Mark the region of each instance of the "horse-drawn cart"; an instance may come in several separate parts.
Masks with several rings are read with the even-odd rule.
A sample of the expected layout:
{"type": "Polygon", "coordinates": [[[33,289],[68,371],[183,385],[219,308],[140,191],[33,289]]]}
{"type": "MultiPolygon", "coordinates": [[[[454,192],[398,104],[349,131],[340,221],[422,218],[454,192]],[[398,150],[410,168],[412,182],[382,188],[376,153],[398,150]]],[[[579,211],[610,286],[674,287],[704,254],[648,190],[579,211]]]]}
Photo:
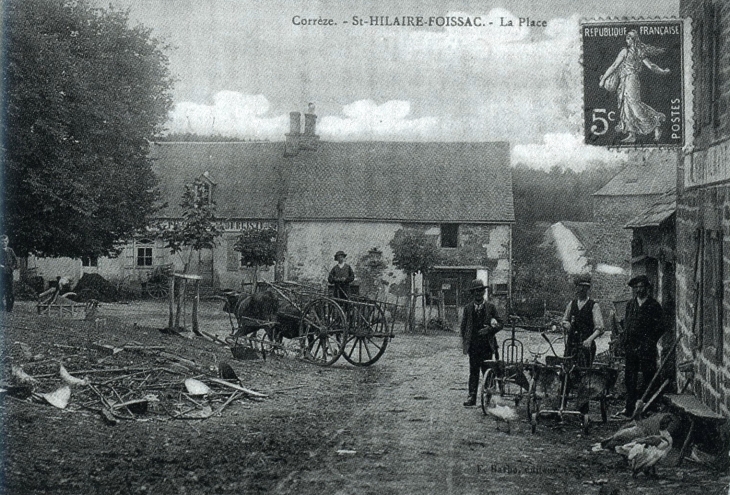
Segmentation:
{"type": "Polygon", "coordinates": [[[381,358],[393,334],[392,323],[387,320],[387,303],[354,295],[349,299],[331,297],[321,290],[293,282],[259,283],[259,292],[245,297],[237,296],[238,301],[234,306],[227,302],[229,312],[236,315],[237,325],[228,339],[234,347],[244,342],[265,352],[296,355],[314,363],[325,366],[332,365],[342,356],[355,366],[369,366],[381,358]]]}

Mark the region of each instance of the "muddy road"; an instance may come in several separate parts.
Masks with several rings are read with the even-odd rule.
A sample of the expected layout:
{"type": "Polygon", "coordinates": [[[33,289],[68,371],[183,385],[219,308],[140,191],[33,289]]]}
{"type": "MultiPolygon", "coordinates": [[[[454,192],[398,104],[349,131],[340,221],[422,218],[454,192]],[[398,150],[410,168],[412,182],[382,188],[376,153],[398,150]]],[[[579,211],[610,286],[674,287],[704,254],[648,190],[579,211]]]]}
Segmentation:
{"type": "MultiPolygon", "coordinates": [[[[191,340],[159,333],[154,306],[136,305],[102,307],[109,320],[103,328],[90,329],[89,325],[51,322],[32,315],[32,306],[20,304],[13,316],[4,321],[3,374],[6,378],[11,364],[20,365],[31,374],[51,374],[60,361],[72,372],[97,357],[84,349],[93,341],[119,346],[127,342],[155,346],[198,363],[205,371],[226,360],[245,385],[270,396],[262,402],[234,400],[221,415],[202,420],[176,420],[145,416],[111,426],[73,399],[64,411],[33,400],[5,397],[0,404],[3,434],[2,493],[151,493],[404,494],[594,494],[605,484],[620,487],[622,493],[662,494],[726,494],[729,477],[686,462],[682,468],[671,467],[678,454],[676,448],[658,470],[658,478],[633,477],[624,460],[613,452],[591,452],[593,442],[618,428],[619,423],[600,424],[597,404],[590,409],[596,422],[586,438],[577,420],[569,419],[561,424],[546,418],[532,435],[523,403],[517,408],[519,419],[508,427],[477,408],[465,408],[467,361],[461,354],[458,336],[450,332],[433,335],[397,335],[380,361],[370,368],[356,368],[342,361],[325,369],[291,358],[273,357],[243,361],[232,360],[229,350],[199,338],[191,340]],[[20,342],[43,359],[35,364],[17,350],[20,342]]],[[[225,336],[230,324],[214,304],[202,309],[204,328],[225,336]]],[[[160,358],[125,351],[114,357],[127,366],[159,365],[160,358]]],[[[541,348],[541,339],[534,334],[518,333],[527,350],[541,348]]],[[[612,403],[611,413],[620,407],[612,403]]]]}

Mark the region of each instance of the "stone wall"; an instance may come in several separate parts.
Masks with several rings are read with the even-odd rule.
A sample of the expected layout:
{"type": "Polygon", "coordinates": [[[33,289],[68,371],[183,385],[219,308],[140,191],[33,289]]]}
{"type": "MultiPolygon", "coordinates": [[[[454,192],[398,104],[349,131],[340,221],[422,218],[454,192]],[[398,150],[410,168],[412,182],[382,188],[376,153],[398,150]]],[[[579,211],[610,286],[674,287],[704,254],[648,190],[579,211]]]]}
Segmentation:
{"type": "MultiPolygon", "coordinates": [[[[730,331],[728,314],[730,314],[730,176],[727,172],[727,159],[722,157],[730,139],[730,116],[727,111],[730,100],[730,74],[727,69],[730,65],[730,3],[708,0],[680,0],[680,16],[693,18],[693,50],[695,90],[693,104],[694,121],[693,148],[686,155],[679,174],[677,216],[677,332],[683,337],[678,349],[677,362],[692,361],[695,366],[696,376],[693,386],[694,392],[710,409],[730,417],[730,331]],[[714,288],[696,284],[696,260],[703,261],[703,256],[717,257],[717,263],[700,263],[709,269],[719,270],[716,274],[722,281],[714,288]],[[720,298],[719,324],[709,332],[702,322],[706,318],[699,309],[703,306],[703,300],[715,297],[720,298]],[[712,64],[711,55],[713,47],[717,47],[717,57],[712,64]],[[709,249],[708,243],[714,243],[716,250],[709,249]],[[694,172],[685,177],[685,170],[694,172]]],[[[678,375],[678,385],[682,387],[684,376],[678,375]]]]}

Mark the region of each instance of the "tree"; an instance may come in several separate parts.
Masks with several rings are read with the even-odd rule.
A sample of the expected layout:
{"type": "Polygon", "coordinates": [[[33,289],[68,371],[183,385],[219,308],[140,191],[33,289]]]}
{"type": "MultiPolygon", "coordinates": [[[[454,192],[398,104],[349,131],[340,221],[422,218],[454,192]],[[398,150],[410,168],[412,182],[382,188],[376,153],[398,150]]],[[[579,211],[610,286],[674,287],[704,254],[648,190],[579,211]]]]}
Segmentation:
{"type": "Polygon", "coordinates": [[[213,249],[216,245],[216,239],[224,233],[217,225],[217,220],[215,215],[216,205],[210,198],[205,184],[198,178],[192,185],[186,185],[181,204],[183,214],[183,220],[167,226],[160,226],[159,229],[170,250],[174,254],[182,252],[185,248],[189,248],[187,260],[184,261],[184,272],[188,271],[194,252],[200,253],[201,249],[213,249]]]}
{"type": "MultiPolygon", "coordinates": [[[[408,326],[413,331],[415,320],[415,307],[414,278],[417,273],[428,274],[439,261],[441,257],[435,242],[421,231],[413,229],[399,229],[389,244],[394,254],[393,264],[408,275],[409,292],[408,309],[408,326]]],[[[425,293],[422,280],[422,293],[425,293]]]]}
{"type": "Polygon", "coordinates": [[[241,258],[243,263],[254,268],[254,292],[258,281],[258,269],[262,266],[271,266],[275,264],[277,251],[277,232],[274,228],[266,227],[268,228],[244,230],[239,236],[234,246],[234,250],[241,253],[241,258]]]}
{"type": "Polygon", "coordinates": [[[93,8],[87,0],[23,0],[6,2],[6,20],[3,101],[4,118],[0,124],[3,138],[3,223],[0,227],[9,235],[18,254],[74,257],[115,253],[119,242],[144,229],[159,197],[148,153],[150,140],[161,131],[171,105],[170,91],[172,83],[164,44],[152,36],[150,30],[142,26],[129,27],[128,11],[93,8]]]}

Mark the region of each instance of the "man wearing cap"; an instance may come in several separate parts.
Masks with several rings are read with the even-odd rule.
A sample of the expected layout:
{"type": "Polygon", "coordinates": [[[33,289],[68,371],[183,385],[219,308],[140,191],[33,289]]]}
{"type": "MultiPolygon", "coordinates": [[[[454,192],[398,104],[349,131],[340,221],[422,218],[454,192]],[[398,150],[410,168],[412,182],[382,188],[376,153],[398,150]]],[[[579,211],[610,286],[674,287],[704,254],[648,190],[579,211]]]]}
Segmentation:
{"type": "Polygon", "coordinates": [[[340,250],[335,254],[334,259],[338,262],[331,270],[328,277],[328,283],[334,286],[333,296],[337,298],[349,299],[350,285],[354,280],[355,278],[354,272],[350,266],[345,263],[346,254],[340,250]]]}
{"type": "Polygon", "coordinates": [[[587,296],[591,286],[591,275],[583,274],[574,278],[576,298],[567,305],[563,318],[562,325],[567,334],[564,357],[574,357],[578,366],[585,367],[591,367],[596,354],[596,347],[595,340],[604,333],[604,325],[600,308],[597,302],[587,296]]]}
{"type": "Polygon", "coordinates": [[[657,369],[657,344],[665,330],[661,305],[650,294],[651,283],[646,275],[639,275],[631,279],[628,284],[633,289],[633,298],[627,303],[624,321],[624,329],[626,353],[625,379],[626,393],[626,405],[623,411],[619,412],[616,416],[633,417],[634,409],[637,401],[642,395],[657,369]],[[638,373],[643,374],[643,381],[642,388],[638,386],[638,373]]]}
{"type": "Polygon", "coordinates": [[[480,376],[480,372],[485,373],[488,366],[483,362],[499,356],[496,338],[496,333],[503,328],[502,322],[494,305],[485,300],[486,288],[481,280],[477,279],[471,282],[469,290],[472,294],[473,300],[465,305],[462,315],[461,326],[461,332],[463,351],[469,358],[469,364],[468,397],[463,406],[475,406],[480,376]]]}

